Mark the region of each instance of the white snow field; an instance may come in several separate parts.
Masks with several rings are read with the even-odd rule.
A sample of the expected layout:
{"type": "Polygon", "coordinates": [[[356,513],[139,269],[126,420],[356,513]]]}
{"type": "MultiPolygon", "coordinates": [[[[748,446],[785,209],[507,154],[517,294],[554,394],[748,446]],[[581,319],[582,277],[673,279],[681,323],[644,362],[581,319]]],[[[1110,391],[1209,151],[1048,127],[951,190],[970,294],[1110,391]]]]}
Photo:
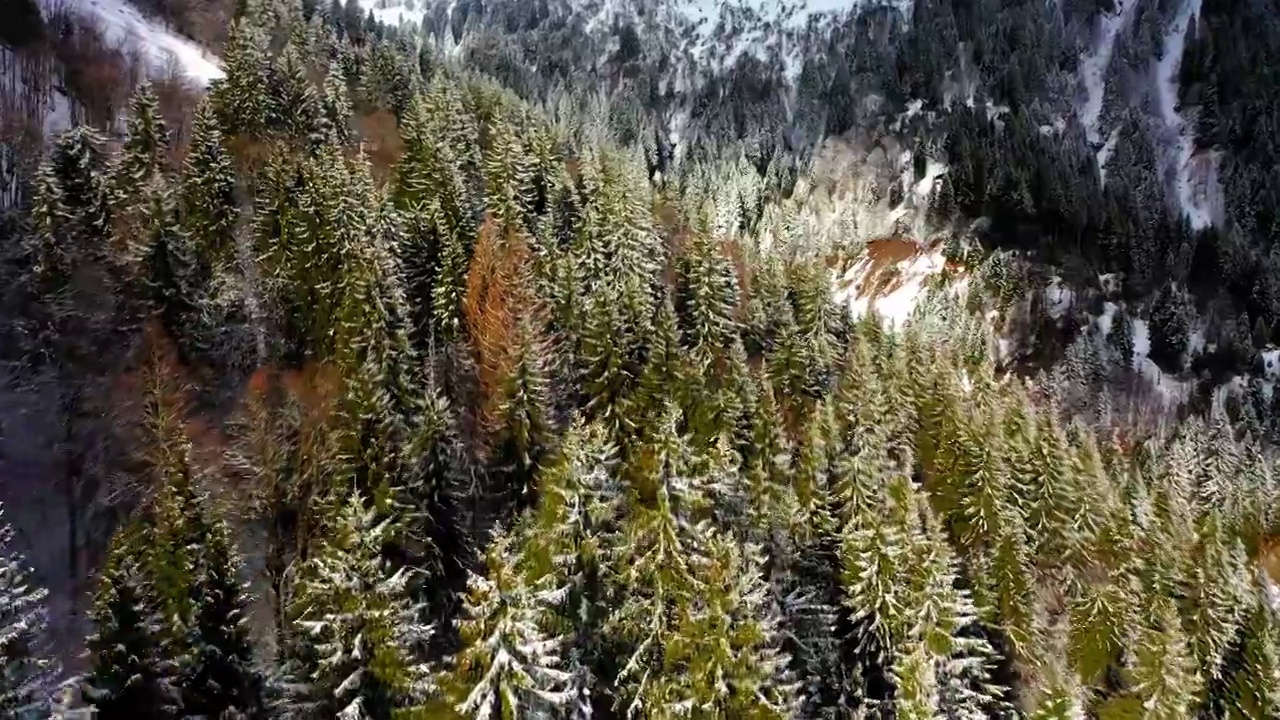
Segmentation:
{"type": "Polygon", "coordinates": [[[1201,158],[1194,157],[1194,130],[1177,110],[1179,70],[1184,50],[1184,40],[1188,24],[1199,17],[1201,0],[1183,0],[1183,4],[1163,39],[1163,54],[1155,69],[1156,92],[1159,112],[1158,119],[1162,125],[1158,139],[1163,151],[1164,172],[1173,184],[1174,195],[1182,212],[1196,230],[1214,224],[1216,198],[1221,195],[1217,190],[1216,163],[1211,155],[1201,158]]]}
{"type": "MultiPolygon", "coordinates": [[[[1106,72],[1110,65],[1116,40],[1120,32],[1127,24],[1139,0],[1121,0],[1120,6],[1115,13],[1103,15],[1092,46],[1080,59],[1081,78],[1086,91],[1086,98],[1078,110],[1079,117],[1090,143],[1097,144],[1103,142],[1097,128],[1104,98],[1106,72]]],[[[1105,155],[1101,161],[1105,165],[1105,155]]]]}
{"type": "MultiPolygon", "coordinates": [[[[125,0],[57,0],[68,9],[91,19],[109,42],[136,48],[149,60],[151,72],[164,72],[173,61],[194,81],[206,86],[213,80],[224,76],[216,58],[193,42],[164,27],[159,23],[143,16],[125,0]]],[[[51,6],[53,2],[46,2],[46,7],[51,6]]]]}

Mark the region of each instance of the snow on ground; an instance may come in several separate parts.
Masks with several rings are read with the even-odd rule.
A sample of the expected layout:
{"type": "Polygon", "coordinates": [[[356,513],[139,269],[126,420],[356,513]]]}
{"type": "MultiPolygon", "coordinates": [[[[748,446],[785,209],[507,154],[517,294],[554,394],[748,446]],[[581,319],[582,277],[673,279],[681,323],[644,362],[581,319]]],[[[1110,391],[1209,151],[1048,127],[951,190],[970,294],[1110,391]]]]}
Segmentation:
{"type": "Polygon", "coordinates": [[[43,127],[43,137],[47,139],[52,138],[72,128],[74,124],[71,105],[66,95],[56,90],[52,93],[50,111],[45,115],[43,127]]]}
{"type": "Polygon", "coordinates": [[[359,4],[364,11],[372,11],[376,20],[386,25],[399,26],[405,22],[420,25],[425,14],[428,3],[426,0],[359,0],[359,4]]]}
{"type": "Polygon", "coordinates": [[[1188,358],[1193,358],[1199,355],[1207,349],[1207,343],[1205,333],[1205,328],[1201,327],[1189,334],[1186,352],[1188,358]]]}
{"type": "Polygon", "coordinates": [[[1075,300],[1075,293],[1065,285],[1060,277],[1055,276],[1044,290],[1044,298],[1046,310],[1049,316],[1055,320],[1059,319],[1069,311],[1075,300]]]}
{"type": "Polygon", "coordinates": [[[136,47],[150,60],[152,72],[163,72],[175,61],[185,74],[203,85],[224,76],[216,58],[193,42],[164,27],[157,22],[144,17],[124,0],[57,0],[65,3],[68,10],[91,17],[103,33],[107,41],[136,47]]]}
{"type": "Polygon", "coordinates": [[[1266,379],[1273,381],[1280,377],[1280,349],[1271,348],[1261,353],[1262,364],[1263,368],[1263,374],[1266,379]]]}
{"type": "Polygon", "coordinates": [[[1113,153],[1118,143],[1119,137],[1119,127],[1113,129],[1109,135],[1107,140],[1098,151],[1096,156],[1099,173],[1099,183],[1105,185],[1106,171],[1106,165],[1110,157],[1113,153]]]}
{"type": "Polygon", "coordinates": [[[908,253],[896,252],[906,245],[915,245],[909,240],[890,240],[898,247],[879,252],[871,247],[836,283],[835,301],[849,305],[854,317],[860,317],[873,310],[891,327],[901,327],[924,298],[931,279],[943,271],[947,262],[941,248],[931,251],[919,246],[916,251],[908,253]]]}
{"type": "Polygon", "coordinates": [[[1089,143],[1102,143],[1098,130],[1098,123],[1103,103],[1106,73],[1111,61],[1116,39],[1120,32],[1127,24],[1134,8],[1138,5],[1138,0],[1123,0],[1118,12],[1103,15],[1092,47],[1080,59],[1081,76],[1086,92],[1085,102],[1077,109],[1089,143]]]}
{"type": "Polygon", "coordinates": [[[1111,331],[1115,316],[1119,308],[1117,304],[1107,301],[1104,305],[1103,313],[1095,319],[1095,323],[1098,330],[1096,337],[1100,346],[1104,345],[1111,331]]]}
{"type": "Polygon", "coordinates": [[[1163,148],[1166,177],[1173,182],[1174,195],[1182,211],[1194,228],[1199,229],[1213,224],[1214,186],[1216,182],[1216,164],[1211,156],[1206,160],[1194,158],[1194,131],[1177,110],[1179,69],[1184,49],[1184,39],[1189,22],[1199,16],[1201,0],[1183,0],[1183,4],[1163,39],[1163,53],[1155,69],[1156,96],[1161,126],[1158,140],[1163,148]]]}
{"type": "Polygon", "coordinates": [[[1184,403],[1190,398],[1195,383],[1191,380],[1179,380],[1161,370],[1157,364],[1148,357],[1150,350],[1150,331],[1146,321],[1134,318],[1129,322],[1132,342],[1132,367],[1142,377],[1146,379],[1166,409],[1174,408],[1184,403]]]}
{"type": "Polygon", "coordinates": [[[931,195],[937,190],[939,181],[942,175],[946,173],[948,166],[929,157],[926,161],[926,168],[923,176],[913,187],[913,198],[917,207],[927,207],[931,195]]]}

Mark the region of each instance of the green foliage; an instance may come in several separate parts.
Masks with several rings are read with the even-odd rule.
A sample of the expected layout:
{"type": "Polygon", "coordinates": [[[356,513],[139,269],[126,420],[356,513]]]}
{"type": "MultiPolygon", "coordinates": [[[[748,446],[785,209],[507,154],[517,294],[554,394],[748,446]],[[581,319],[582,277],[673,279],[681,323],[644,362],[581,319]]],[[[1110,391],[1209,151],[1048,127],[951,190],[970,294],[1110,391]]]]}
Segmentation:
{"type": "Polygon", "coordinates": [[[87,642],[93,666],[86,679],[86,696],[101,718],[140,718],[155,719],[176,717],[177,697],[173,686],[174,670],[172,662],[163,656],[161,630],[153,614],[159,601],[143,567],[144,535],[137,527],[125,529],[117,534],[99,583],[90,616],[97,629],[87,642]]]}
{"type": "Polygon", "coordinates": [[[553,590],[544,582],[525,580],[518,569],[519,560],[505,538],[495,538],[486,554],[486,576],[472,575],[459,626],[464,649],[452,659],[449,674],[440,681],[443,692],[449,697],[458,716],[465,718],[484,718],[496,716],[509,719],[546,717],[568,699],[562,690],[571,676],[559,668],[561,638],[543,635],[538,622],[539,607],[547,602],[547,594],[553,590]]]}
{"type": "Polygon", "coordinates": [[[286,680],[280,708],[287,717],[304,718],[348,717],[389,718],[395,710],[412,708],[424,699],[428,682],[424,668],[413,660],[408,649],[425,640],[430,628],[417,623],[415,610],[405,598],[406,571],[390,573],[379,555],[390,526],[385,520],[378,524],[357,495],[337,508],[337,514],[328,525],[326,541],[299,567],[287,608],[291,626],[287,634],[281,671],[286,680]]]}
{"type": "Polygon", "coordinates": [[[224,132],[230,135],[253,135],[264,131],[271,109],[272,96],[268,94],[270,63],[266,35],[251,17],[241,17],[233,22],[229,38],[223,53],[223,63],[226,75],[212,91],[212,100],[224,132]]]}
{"type": "MultiPolygon", "coordinates": [[[[173,338],[196,378],[222,374],[232,331],[254,346],[236,369],[254,370],[236,423],[219,424],[227,400],[203,386],[197,412],[232,440],[229,455],[207,437],[197,449],[181,428],[188,417],[153,377],[130,479],[149,490],[140,519],[118,534],[95,601],[90,695],[104,717],[265,716],[260,657],[275,663],[275,713],[286,718],[850,718],[1250,718],[1275,716],[1280,635],[1257,564],[1266,564],[1277,530],[1269,455],[1228,428],[1186,421],[1133,447],[1092,392],[1109,387],[1096,337],[1078,336],[1056,376],[1090,392],[1057,392],[993,365],[980,324],[944,302],[896,331],[850,317],[832,294],[831,270],[804,225],[809,199],[774,196],[807,169],[766,119],[729,111],[751,58],[703,94],[695,116],[733,141],[695,141],[706,162],[673,160],[675,120],[650,118],[658,91],[632,79],[596,102],[567,87],[540,113],[494,81],[461,70],[404,29],[378,27],[351,3],[248,3],[230,33],[222,79],[196,113],[182,173],[171,173],[156,97],[145,86],[134,99],[119,153],[84,128],[62,136],[34,179],[29,225],[14,256],[15,333],[59,370],[91,368],[136,342],[148,314],[173,338]],[[233,539],[259,533],[274,625],[259,649],[233,539]],[[251,512],[222,518],[207,489],[234,503],[251,496],[251,512]],[[365,120],[395,115],[399,137],[373,137],[365,120]]],[[[1188,228],[1157,219],[1158,187],[1078,176],[1073,137],[1042,133],[1028,83],[1060,81],[1033,48],[1075,59],[1062,16],[1023,1],[1001,8],[921,0],[904,26],[886,20],[885,44],[906,50],[832,45],[833,68],[805,62],[797,103],[825,102],[828,129],[849,129],[859,113],[851,75],[892,77],[887,103],[944,96],[943,71],[960,60],[1012,108],[996,123],[976,104],[939,116],[940,141],[917,147],[916,160],[943,155],[949,167],[936,216],[985,217],[998,250],[985,256],[957,233],[978,288],[1012,311],[1025,293],[1021,248],[1036,229],[1038,251],[1098,253],[1144,287],[1169,268],[1171,282],[1151,306],[1152,358],[1179,363],[1194,314],[1182,284],[1193,243],[1188,228]]],[[[537,81],[502,63],[524,56],[567,79],[566,58],[530,46],[467,54],[532,91],[537,81]]],[[[468,12],[538,26],[559,11],[471,8],[449,18],[458,37],[476,32],[468,12]]],[[[616,64],[678,61],[648,57],[652,39],[620,27],[616,64]]],[[[1116,311],[1108,344],[1121,361],[1132,351],[1126,317],[1116,311]]],[[[438,35],[444,21],[430,14],[423,32],[438,35]]]]}

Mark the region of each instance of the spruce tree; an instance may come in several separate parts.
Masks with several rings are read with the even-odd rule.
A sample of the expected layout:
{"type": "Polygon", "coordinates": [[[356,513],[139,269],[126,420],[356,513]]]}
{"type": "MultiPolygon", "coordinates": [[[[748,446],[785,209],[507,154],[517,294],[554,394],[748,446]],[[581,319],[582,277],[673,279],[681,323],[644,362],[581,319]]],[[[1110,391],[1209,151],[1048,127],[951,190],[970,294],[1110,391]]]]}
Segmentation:
{"type": "Polygon", "coordinates": [[[191,239],[178,223],[176,198],[167,190],[152,196],[142,264],[146,296],[150,311],[167,333],[175,339],[184,357],[193,359],[208,346],[209,319],[207,315],[209,279],[209,269],[203,266],[191,239]]]}
{"type": "Polygon", "coordinates": [[[119,165],[115,174],[115,187],[117,198],[123,200],[136,195],[140,189],[149,187],[157,180],[156,176],[165,172],[168,163],[169,133],[159,110],[159,101],[150,83],[144,83],[135,92],[129,103],[126,136],[119,165]]]}
{"type": "Polygon", "coordinates": [[[218,113],[222,130],[230,136],[260,134],[265,128],[270,113],[269,76],[268,39],[253,17],[244,16],[233,21],[228,41],[223,53],[223,65],[226,75],[211,90],[212,104],[218,113]]]}
{"type": "Polygon", "coordinates": [[[140,528],[127,526],[116,533],[89,615],[96,629],[87,641],[92,666],[85,678],[85,697],[96,710],[96,716],[105,720],[135,718],[146,720],[166,720],[178,717],[179,697],[174,684],[175,664],[164,652],[166,628],[162,627],[156,614],[161,602],[146,572],[145,534],[140,528]]]}
{"type": "Polygon", "coordinates": [[[416,708],[426,696],[428,685],[426,670],[409,654],[409,648],[424,644],[432,628],[422,625],[405,595],[408,571],[389,573],[381,552],[391,526],[389,521],[376,522],[376,512],[365,509],[361,496],[354,495],[337,508],[323,535],[325,542],[297,568],[296,582],[287,607],[292,626],[285,640],[281,668],[281,696],[277,707],[283,717],[309,720],[334,717],[355,720],[388,720],[396,711],[416,708]]]}
{"type": "Polygon", "coordinates": [[[506,538],[494,538],[486,554],[486,577],[474,574],[470,578],[462,618],[458,621],[463,648],[451,661],[449,671],[439,682],[458,715],[465,718],[542,718],[553,714],[570,698],[565,691],[571,676],[561,668],[563,638],[546,634],[539,622],[542,606],[550,602],[555,588],[549,584],[550,575],[543,575],[532,580],[522,572],[520,557],[506,538]]]}
{"type": "Polygon", "coordinates": [[[396,519],[396,561],[416,571],[410,589],[411,597],[423,604],[428,620],[441,628],[433,637],[442,639],[449,635],[448,628],[440,627],[445,618],[451,617],[459,594],[465,587],[467,569],[474,554],[464,512],[463,483],[472,468],[458,434],[455,410],[435,387],[427,386],[425,401],[405,452],[404,468],[391,498],[391,510],[396,519]]]}
{"type": "Polygon", "coordinates": [[[241,564],[226,522],[220,519],[211,519],[203,536],[191,591],[193,607],[186,638],[187,654],[181,660],[180,683],[185,714],[218,719],[228,714],[251,718],[263,717],[263,678],[257,667],[249,634],[247,611],[249,603],[240,575],[241,564]]]}
{"type": "Polygon", "coordinates": [[[320,98],[308,75],[301,49],[292,40],[270,66],[267,98],[270,104],[266,113],[269,127],[290,137],[301,139],[309,138],[321,129],[320,121],[323,108],[320,98]]]}
{"type": "Polygon", "coordinates": [[[705,586],[691,606],[679,614],[678,628],[664,649],[663,682],[669,684],[662,690],[669,706],[654,708],[658,714],[679,713],[682,706],[695,707],[713,717],[793,718],[798,704],[797,689],[786,675],[788,659],[780,650],[779,619],[770,604],[758,549],[749,544],[741,548],[735,539],[718,535],[707,540],[706,558],[697,558],[698,566],[695,571],[705,586]]]}
{"type": "Polygon", "coordinates": [[[321,136],[327,142],[344,146],[350,144],[355,136],[351,125],[353,111],[348,92],[346,78],[341,68],[335,63],[330,66],[324,81],[320,101],[320,114],[318,118],[321,136]]]}
{"type": "Polygon", "coordinates": [[[22,555],[13,548],[14,530],[3,518],[3,508],[0,506],[0,718],[26,718],[46,711],[58,670],[57,665],[43,655],[47,645],[48,618],[45,603],[47,591],[33,584],[33,579],[22,555]]]}
{"type": "Polygon", "coordinates": [[[523,559],[531,578],[546,578],[554,595],[545,603],[538,623],[547,631],[564,635],[564,670],[570,675],[567,704],[570,717],[587,717],[593,712],[607,712],[608,698],[597,679],[609,676],[610,651],[601,635],[608,612],[608,593],[603,567],[617,523],[621,503],[616,452],[603,425],[575,425],[567,431],[554,462],[540,472],[537,511],[523,529],[523,559]]]}
{"type": "Polygon", "coordinates": [[[534,319],[526,315],[516,321],[512,365],[502,383],[500,401],[495,413],[497,427],[489,459],[505,486],[497,490],[505,505],[522,509],[531,505],[536,497],[536,474],[553,450],[554,438],[549,394],[550,382],[546,361],[548,351],[537,329],[533,327],[534,319]]]}
{"type": "Polygon", "coordinates": [[[234,255],[234,230],[239,210],[236,194],[236,177],[231,157],[224,144],[225,140],[219,120],[212,103],[206,99],[197,107],[193,121],[190,141],[183,167],[180,196],[181,225],[189,237],[196,263],[202,272],[211,272],[231,262],[234,255]]]}

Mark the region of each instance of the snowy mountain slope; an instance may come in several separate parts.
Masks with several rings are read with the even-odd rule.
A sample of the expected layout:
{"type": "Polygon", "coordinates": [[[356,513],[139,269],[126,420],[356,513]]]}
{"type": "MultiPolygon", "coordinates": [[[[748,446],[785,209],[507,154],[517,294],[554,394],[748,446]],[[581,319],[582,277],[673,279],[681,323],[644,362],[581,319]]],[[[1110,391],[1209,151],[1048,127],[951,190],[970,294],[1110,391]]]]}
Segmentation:
{"type": "MultiPolygon", "coordinates": [[[[216,58],[193,42],[143,16],[125,0],[42,0],[44,12],[51,16],[62,13],[85,19],[102,33],[104,41],[128,54],[136,53],[146,63],[146,72],[153,76],[160,76],[174,70],[202,87],[224,76],[216,58]]],[[[20,116],[36,118],[47,139],[71,127],[74,121],[72,103],[58,86],[57,75],[52,66],[39,71],[53,74],[48,79],[32,78],[29,67],[22,72],[16,66],[5,74],[11,87],[0,88],[10,99],[23,98],[28,84],[42,89],[37,95],[38,107],[24,109],[20,116]]],[[[0,48],[0,53],[7,53],[8,49],[0,48]]]]}
{"type": "MultiPolygon", "coordinates": [[[[149,60],[151,72],[162,73],[174,63],[186,75],[199,84],[204,85],[224,76],[216,58],[193,42],[163,27],[154,21],[144,17],[125,0],[59,0],[69,11],[90,18],[104,34],[108,42],[120,44],[127,48],[136,48],[149,60]]],[[[52,8],[54,4],[51,0],[46,0],[46,7],[52,8]]]]}
{"type": "Polygon", "coordinates": [[[1212,157],[1206,162],[1198,162],[1192,157],[1195,143],[1194,132],[1176,107],[1178,95],[1178,73],[1185,49],[1184,40],[1188,24],[1199,17],[1201,0],[1183,0],[1179,13],[1163,39],[1163,53],[1156,66],[1156,90],[1158,101],[1158,118],[1161,124],[1160,139],[1164,154],[1164,171],[1173,187],[1173,196],[1182,212],[1197,230],[1214,224],[1214,218],[1221,216],[1220,201],[1214,201],[1221,193],[1213,188],[1216,184],[1216,174],[1212,157]]]}
{"type": "MultiPolygon", "coordinates": [[[[1128,0],[1113,12],[1100,14],[1096,37],[1088,52],[1081,58],[1080,67],[1081,81],[1085,90],[1085,96],[1078,109],[1078,114],[1090,143],[1097,144],[1102,142],[1098,129],[1098,125],[1103,103],[1105,78],[1112,59],[1117,38],[1129,21],[1140,0],[1128,0]]],[[[1106,156],[1100,152],[1099,165],[1105,165],[1106,156]]]]}

